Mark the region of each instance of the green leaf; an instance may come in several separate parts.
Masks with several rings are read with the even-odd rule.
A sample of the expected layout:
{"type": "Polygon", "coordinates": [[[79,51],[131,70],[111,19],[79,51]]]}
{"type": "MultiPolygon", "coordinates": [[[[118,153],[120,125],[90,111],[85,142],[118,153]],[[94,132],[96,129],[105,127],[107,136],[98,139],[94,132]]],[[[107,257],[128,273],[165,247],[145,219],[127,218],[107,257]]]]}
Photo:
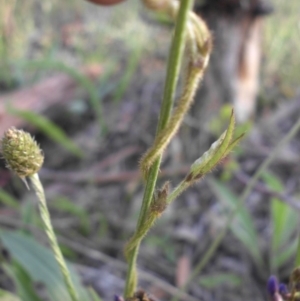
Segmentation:
{"type": "Polygon", "coordinates": [[[43,116],[30,111],[20,110],[10,107],[6,110],[11,114],[19,117],[31,124],[35,126],[41,131],[55,142],[59,144],[67,150],[76,156],[83,157],[83,154],[79,147],[70,139],[68,137],[64,131],[59,127],[52,122],[50,120],[43,116]]]}
{"type": "MultiPolygon", "coordinates": [[[[233,223],[231,224],[230,228],[233,234],[241,241],[257,263],[262,263],[262,258],[259,251],[258,246],[258,235],[253,223],[252,219],[246,208],[242,207],[237,214],[233,223]]],[[[208,182],[212,189],[223,203],[233,211],[238,205],[239,201],[238,197],[233,194],[228,187],[219,182],[214,179],[209,179],[208,182]]]]}
{"type": "Polygon", "coordinates": [[[235,125],[235,119],[233,111],[232,111],[228,127],[226,131],[220,136],[218,140],[213,143],[208,151],[207,151],[197,160],[192,164],[191,169],[191,173],[193,177],[202,176],[211,171],[222,159],[228,155],[228,154],[239,142],[242,139],[243,135],[239,136],[239,137],[232,141],[235,125]]]}
{"type": "Polygon", "coordinates": [[[272,198],[271,207],[271,213],[272,233],[272,249],[275,251],[279,249],[282,246],[286,245],[290,240],[292,236],[295,232],[297,228],[298,224],[298,213],[294,210],[288,205],[276,198],[272,198]]]}
{"type": "Polygon", "coordinates": [[[7,291],[0,289],[0,300],[3,301],[25,301],[23,300],[22,300],[18,297],[7,291]]]}
{"type": "Polygon", "coordinates": [[[14,209],[18,209],[20,206],[18,200],[16,199],[8,193],[2,189],[0,187],[0,203],[4,204],[6,206],[10,207],[14,209]]]}
{"type": "Polygon", "coordinates": [[[244,137],[245,135],[245,133],[243,133],[240,135],[232,141],[230,143],[226,151],[226,155],[227,154],[233,150],[240,142],[244,137]]]}
{"type": "MultiPolygon", "coordinates": [[[[273,263],[273,268],[275,268],[277,269],[283,266],[288,261],[292,258],[294,258],[297,248],[297,239],[294,239],[294,240],[287,244],[283,249],[284,250],[279,251],[273,259],[272,265],[273,263]]],[[[298,264],[296,264],[297,267],[300,263],[298,264]]]]}
{"type": "Polygon", "coordinates": [[[241,285],[242,281],[241,277],[238,276],[233,274],[227,273],[216,273],[212,275],[201,276],[199,282],[200,285],[208,289],[214,289],[222,285],[225,285],[233,287],[238,287],[241,285]]]}
{"type": "MultiPolygon", "coordinates": [[[[69,294],[65,286],[60,270],[54,257],[51,251],[38,243],[33,238],[18,232],[8,231],[0,231],[0,237],[3,244],[10,253],[13,259],[17,261],[25,270],[32,279],[34,281],[44,283],[47,289],[51,301],[71,301],[69,294]]],[[[71,276],[78,294],[80,301],[91,301],[87,291],[81,284],[81,282],[75,270],[68,264],[71,276]]]]}
{"type": "Polygon", "coordinates": [[[92,287],[88,287],[90,288],[88,289],[92,299],[92,301],[102,301],[102,300],[95,291],[92,287]]]}
{"type": "Polygon", "coordinates": [[[262,178],[265,182],[269,189],[270,189],[277,192],[283,192],[284,190],[284,186],[279,178],[272,173],[267,171],[264,171],[261,176],[262,178]]]}
{"type": "MultiPolygon", "coordinates": [[[[273,269],[277,269],[289,259],[289,255],[291,257],[296,250],[296,246],[290,243],[298,225],[298,213],[294,210],[287,204],[277,198],[273,197],[270,204],[271,208],[272,238],[271,257],[271,264],[273,269]]],[[[280,180],[280,179],[270,172],[266,171],[261,176],[268,188],[276,192],[280,192],[284,191],[284,186],[280,180]]]]}
{"type": "Polygon", "coordinates": [[[209,162],[207,170],[208,171],[213,167],[223,158],[227,155],[227,151],[226,151],[228,147],[229,146],[233,136],[235,124],[235,118],[233,110],[232,111],[228,127],[227,129],[221,137],[224,135],[224,137],[222,140],[220,137],[220,142],[221,142],[218,147],[217,147],[213,153],[211,158],[211,162],[209,162]]]}
{"type": "Polygon", "coordinates": [[[33,288],[33,284],[31,279],[24,269],[23,268],[17,261],[13,260],[10,263],[10,265],[6,264],[3,265],[5,270],[7,273],[14,281],[18,295],[19,296],[21,297],[23,301],[41,301],[41,300],[37,295],[33,288]]]}

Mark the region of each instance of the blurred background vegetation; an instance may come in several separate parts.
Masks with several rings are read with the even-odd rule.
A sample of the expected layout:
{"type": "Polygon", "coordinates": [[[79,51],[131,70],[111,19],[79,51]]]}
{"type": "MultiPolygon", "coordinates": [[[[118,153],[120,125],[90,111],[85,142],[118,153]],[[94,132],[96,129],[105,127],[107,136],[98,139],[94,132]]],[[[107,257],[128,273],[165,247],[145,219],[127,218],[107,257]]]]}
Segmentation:
{"type": "MultiPolygon", "coordinates": [[[[128,1],[113,7],[97,7],[84,1],[74,0],[25,1],[15,0],[0,0],[0,117],[18,117],[23,127],[34,133],[45,153],[46,161],[40,177],[45,184],[55,228],[65,255],[79,274],[84,284],[93,287],[104,300],[113,300],[114,294],[121,294],[124,283],[125,268],[123,248],[134,228],[141,199],[143,186],[137,167],[140,156],[152,142],[162,91],[168,49],[172,27],[168,20],[145,10],[138,1],[128,1]],[[49,107],[43,97],[35,106],[43,106],[44,110],[35,112],[11,105],[12,94],[18,90],[21,104],[23,90],[61,74],[68,76],[79,90],[67,101],[63,98],[49,107]],[[98,70],[93,78],[82,71],[89,65],[98,70]]],[[[266,169],[232,224],[228,233],[210,261],[202,262],[204,255],[226,224],[228,215],[239,203],[241,194],[252,175],[299,118],[299,96],[300,4],[298,0],[273,0],[275,11],[264,20],[263,56],[257,114],[254,121],[248,128],[248,135],[241,147],[212,175],[186,193],[166,213],[147,237],[142,247],[139,262],[142,271],[140,285],[163,301],[178,294],[177,288],[190,279],[184,300],[266,300],[265,284],[269,274],[276,273],[285,281],[293,267],[299,221],[299,135],[286,145],[270,167],[266,169]]],[[[36,300],[58,300],[64,294],[55,265],[44,247],[47,242],[41,231],[41,223],[37,214],[35,197],[13,176],[1,164],[0,217],[2,249],[2,267],[0,271],[0,288],[19,293],[23,301],[36,300]]],[[[221,107],[215,122],[205,126],[191,118],[187,118],[183,128],[168,149],[161,174],[162,179],[171,179],[174,185],[183,177],[190,164],[187,145],[193,145],[193,140],[183,142],[187,131],[207,136],[207,141],[213,142],[216,136],[228,121],[228,104],[221,107]]]]}

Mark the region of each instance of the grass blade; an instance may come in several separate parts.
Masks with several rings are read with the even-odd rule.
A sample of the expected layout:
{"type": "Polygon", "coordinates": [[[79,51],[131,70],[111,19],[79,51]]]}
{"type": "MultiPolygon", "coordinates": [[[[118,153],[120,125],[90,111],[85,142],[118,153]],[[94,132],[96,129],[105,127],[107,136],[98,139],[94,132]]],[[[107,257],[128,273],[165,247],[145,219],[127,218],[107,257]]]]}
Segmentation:
{"type": "Polygon", "coordinates": [[[54,141],[76,156],[79,157],[83,157],[83,154],[79,147],[69,138],[63,130],[48,119],[43,116],[30,111],[19,110],[9,107],[7,111],[11,114],[19,117],[31,124],[35,126],[46,135],[54,141]]]}
{"type": "MultiPolygon", "coordinates": [[[[253,223],[252,218],[244,206],[238,213],[235,218],[234,222],[230,228],[232,232],[243,244],[250,253],[257,263],[261,263],[262,259],[258,247],[258,235],[253,223]]],[[[239,201],[238,197],[233,194],[225,185],[219,182],[214,179],[209,179],[209,184],[220,200],[228,207],[233,211],[238,205],[239,201]]]]}
{"type": "Polygon", "coordinates": [[[4,204],[5,206],[10,207],[14,209],[18,209],[20,206],[18,200],[16,199],[8,193],[2,189],[0,187],[0,203],[4,204]]]}
{"type": "MultiPolygon", "coordinates": [[[[277,269],[289,259],[289,256],[293,255],[296,249],[296,245],[289,243],[294,235],[298,225],[298,213],[280,199],[273,197],[270,204],[271,208],[272,239],[271,248],[271,266],[274,271],[277,269]]],[[[280,193],[284,191],[284,186],[280,179],[270,172],[265,171],[261,176],[268,188],[276,192],[280,193]]]]}
{"type": "MultiPolygon", "coordinates": [[[[0,237],[2,242],[5,247],[10,253],[13,259],[17,261],[25,270],[32,279],[34,281],[44,283],[49,294],[50,300],[57,301],[69,301],[71,300],[63,281],[62,275],[51,251],[46,248],[35,241],[33,238],[18,232],[8,231],[0,231],[0,237]]],[[[76,272],[70,265],[68,265],[72,278],[81,301],[91,301],[87,291],[81,284],[76,272]]]]}
{"type": "Polygon", "coordinates": [[[38,297],[33,288],[33,284],[31,279],[24,269],[22,267],[17,261],[13,260],[12,259],[12,263],[10,265],[6,264],[3,265],[5,270],[7,273],[14,281],[18,295],[19,296],[21,297],[23,301],[40,301],[42,300],[38,297]]]}

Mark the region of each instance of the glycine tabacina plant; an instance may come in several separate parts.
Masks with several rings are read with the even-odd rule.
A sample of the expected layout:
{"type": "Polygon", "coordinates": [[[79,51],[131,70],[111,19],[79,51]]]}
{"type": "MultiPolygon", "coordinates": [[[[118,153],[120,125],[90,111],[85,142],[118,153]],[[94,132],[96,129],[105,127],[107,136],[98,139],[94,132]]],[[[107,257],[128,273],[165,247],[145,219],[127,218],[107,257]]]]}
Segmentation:
{"type": "MultiPolygon", "coordinates": [[[[153,144],[143,156],[140,162],[141,175],[144,180],[145,188],[139,216],[135,231],[125,247],[125,254],[128,264],[124,294],[126,301],[149,301],[153,300],[142,290],[137,290],[137,284],[138,276],[136,263],[140,245],[143,239],[155,222],[162,214],[170,203],[176,199],[182,192],[201,179],[221,162],[242,139],[243,135],[235,137],[235,118],[233,110],[230,118],[228,128],[204,154],[192,164],[189,171],[182,181],[172,191],[168,181],[160,189],[156,185],[162,154],[178,130],[193,101],[198,86],[208,65],[212,46],[212,37],[204,21],[191,11],[193,0],[180,1],[168,0],[143,0],[145,6],[154,11],[165,13],[176,23],[170,50],[164,92],[156,134],[153,144]],[[183,82],[183,88],[175,108],[173,109],[175,93],[182,59],[184,63],[183,82]]],[[[27,184],[26,179],[29,178],[39,200],[39,209],[45,231],[50,242],[51,247],[59,266],[72,301],[79,301],[67,267],[58,244],[52,225],[43,188],[37,173],[43,164],[44,156],[38,145],[32,137],[24,131],[12,128],[7,130],[2,139],[1,148],[7,167],[15,173],[27,184]]],[[[273,301],[289,300],[293,301],[300,298],[298,269],[295,269],[291,277],[291,287],[289,291],[285,285],[278,285],[276,277],[272,276],[268,283],[268,291],[273,301]]],[[[124,298],[116,296],[116,300],[120,301],[124,298]]]]}

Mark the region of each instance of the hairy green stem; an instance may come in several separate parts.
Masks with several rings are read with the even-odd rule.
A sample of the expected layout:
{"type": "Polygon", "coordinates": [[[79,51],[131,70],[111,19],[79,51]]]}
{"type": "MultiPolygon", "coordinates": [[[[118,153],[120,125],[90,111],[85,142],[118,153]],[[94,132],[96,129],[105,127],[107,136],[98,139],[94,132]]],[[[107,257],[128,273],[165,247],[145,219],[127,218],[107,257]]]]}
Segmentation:
{"type": "Polygon", "coordinates": [[[148,219],[146,219],[145,223],[132,237],[128,243],[126,248],[125,251],[125,255],[129,254],[131,250],[133,250],[146,235],[148,231],[153,225],[155,221],[158,216],[154,216],[153,214],[151,215],[150,215],[148,219]]]}
{"type": "Polygon", "coordinates": [[[184,180],[183,180],[168,196],[167,199],[167,203],[169,204],[175,200],[179,195],[187,189],[190,185],[191,184],[184,180]]]}
{"type": "Polygon", "coordinates": [[[37,172],[35,174],[29,177],[32,183],[35,192],[39,201],[39,209],[44,229],[48,238],[50,242],[50,245],[54,254],[56,260],[62,273],[63,277],[72,301],[79,301],[73,284],[71,279],[70,274],[62,254],[60,249],[51,223],[50,214],[48,210],[44,190],[42,185],[37,172]]]}
{"type": "MultiPolygon", "coordinates": [[[[231,224],[239,211],[243,207],[246,200],[257,181],[261,175],[275,158],[279,152],[281,148],[288,144],[291,139],[295,136],[300,129],[300,118],[286,136],[279,142],[275,148],[260,166],[247,185],[242,194],[239,202],[235,209],[231,212],[229,216],[225,226],[216,238],[200,261],[195,268],[186,283],[182,288],[183,292],[187,289],[189,284],[201,271],[214,254],[217,249],[224,238],[226,234],[229,229],[231,224]]],[[[296,261],[300,264],[300,239],[299,239],[297,255],[296,261]]],[[[174,296],[171,301],[178,301],[178,296],[174,296]]]]}
{"type": "MultiPolygon", "coordinates": [[[[187,0],[185,1],[180,1],[180,5],[169,55],[166,79],[163,98],[161,108],[157,130],[157,135],[165,128],[169,120],[174,101],[174,98],[179,75],[180,67],[184,49],[186,27],[189,11],[194,0],[187,0]]],[[[137,225],[137,232],[145,220],[146,215],[152,200],[161,161],[161,154],[155,161],[149,172],[146,183],[143,200],[137,225]]],[[[136,263],[140,242],[138,242],[135,247],[128,255],[128,268],[125,287],[124,296],[128,297],[132,296],[136,288],[137,280],[137,270],[136,263]]]]}
{"type": "Polygon", "coordinates": [[[183,119],[191,105],[198,86],[201,78],[204,72],[204,68],[199,68],[192,66],[191,62],[189,66],[184,85],[184,89],[181,97],[166,127],[162,130],[159,133],[156,137],[154,142],[152,146],[146,153],[143,157],[140,163],[142,172],[144,173],[144,179],[146,176],[148,171],[152,164],[159,155],[163,153],[164,150],[170,142],[178,130],[183,120],[183,119]]]}

